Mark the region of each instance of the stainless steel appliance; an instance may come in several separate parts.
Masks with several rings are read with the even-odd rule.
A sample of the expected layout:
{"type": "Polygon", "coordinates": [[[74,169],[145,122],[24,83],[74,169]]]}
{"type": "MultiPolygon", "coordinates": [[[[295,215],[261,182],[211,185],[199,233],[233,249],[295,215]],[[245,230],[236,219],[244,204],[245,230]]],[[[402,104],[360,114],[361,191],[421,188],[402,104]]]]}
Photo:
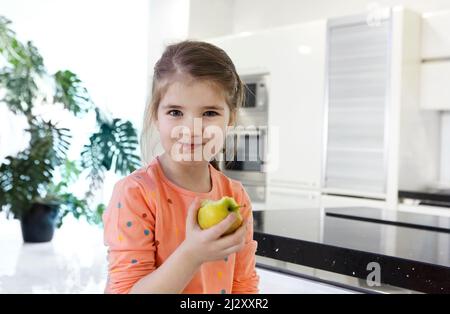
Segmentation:
{"type": "Polygon", "coordinates": [[[266,74],[254,74],[241,77],[246,86],[246,100],[243,106],[239,111],[236,126],[228,132],[225,147],[226,152],[225,157],[221,164],[221,168],[225,174],[231,178],[241,181],[250,197],[253,202],[264,202],[266,199],[266,184],[267,180],[265,164],[267,154],[268,132],[268,93],[266,79],[266,74]]]}

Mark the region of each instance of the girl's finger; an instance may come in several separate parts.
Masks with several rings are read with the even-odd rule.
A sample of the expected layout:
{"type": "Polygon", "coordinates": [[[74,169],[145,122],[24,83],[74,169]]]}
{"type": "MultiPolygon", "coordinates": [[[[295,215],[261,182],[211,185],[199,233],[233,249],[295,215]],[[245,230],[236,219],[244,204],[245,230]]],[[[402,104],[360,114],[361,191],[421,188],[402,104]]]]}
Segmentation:
{"type": "Polygon", "coordinates": [[[217,224],[205,230],[205,233],[209,239],[214,240],[215,240],[222,236],[231,226],[235,221],[237,219],[236,214],[232,213],[227,216],[227,217],[217,224]]]}
{"type": "Polygon", "coordinates": [[[219,249],[225,249],[229,247],[233,246],[239,243],[244,239],[247,232],[247,225],[244,221],[243,223],[234,233],[224,236],[217,240],[215,246],[216,244],[219,249]]]}
{"type": "Polygon", "coordinates": [[[244,248],[245,244],[245,243],[243,240],[242,242],[236,245],[230,247],[222,251],[223,254],[225,254],[225,256],[228,256],[234,253],[236,253],[240,251],[244,248]]]}

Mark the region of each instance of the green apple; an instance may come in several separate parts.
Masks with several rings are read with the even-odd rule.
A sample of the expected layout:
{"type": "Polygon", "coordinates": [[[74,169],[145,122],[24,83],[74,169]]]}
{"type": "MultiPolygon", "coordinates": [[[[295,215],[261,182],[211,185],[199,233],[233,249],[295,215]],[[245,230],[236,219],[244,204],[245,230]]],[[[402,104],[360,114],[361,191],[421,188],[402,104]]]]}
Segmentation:
{"type": "Polygon", "coordinates": [[[199,225],[202,229],[206,229],[211,227],[217,224],[224,219],[231,213],[235,213],[237,218],[233,224],[230,227],[224,234],[225,235],[232,233],[242,225],[243,219],[239,211],[240,206],[232,197],[226,196],[220,199],[215,201],[209,200],[205,200],[201,202],[201,207],[199,208],[197,218],[199,225]]]}

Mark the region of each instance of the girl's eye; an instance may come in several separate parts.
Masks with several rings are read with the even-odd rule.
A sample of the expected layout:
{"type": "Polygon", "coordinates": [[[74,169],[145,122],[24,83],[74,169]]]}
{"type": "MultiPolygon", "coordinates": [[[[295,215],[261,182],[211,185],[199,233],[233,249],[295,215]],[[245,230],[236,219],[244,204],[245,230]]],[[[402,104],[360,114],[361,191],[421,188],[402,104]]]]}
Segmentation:
{"type": "Polygon", "coordinates": [[[218,115],[218,113],[214,111],[208,111],[203,114],[206,115],[208,117],[213,117],[218,115]]]}
{"type": "Polygon", "coordinates": [[[170,110],[168,113],[169,115],[174,117],[178,117],[182,115],[182,112],[178,110],[170,110]]]}

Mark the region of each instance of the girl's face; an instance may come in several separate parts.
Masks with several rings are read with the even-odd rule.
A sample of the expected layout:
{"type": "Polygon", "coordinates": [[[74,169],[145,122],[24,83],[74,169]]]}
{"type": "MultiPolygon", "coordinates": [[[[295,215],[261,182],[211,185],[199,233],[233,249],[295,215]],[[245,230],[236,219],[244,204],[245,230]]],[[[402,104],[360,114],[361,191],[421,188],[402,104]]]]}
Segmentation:
{"type": "Polygon", "coordinates": [[[166,153],[169,153],[173,160],[180,162],[208,162],[222,149],[225,139],[227,126],[232,124],[234,120],[234,114],[231,113],[224,96],[218,88],[214,85],[205,81],[191,80],[178,80],[170,84],[158,107],[156,125],[160,135],[161,143],[166,153]]]}

